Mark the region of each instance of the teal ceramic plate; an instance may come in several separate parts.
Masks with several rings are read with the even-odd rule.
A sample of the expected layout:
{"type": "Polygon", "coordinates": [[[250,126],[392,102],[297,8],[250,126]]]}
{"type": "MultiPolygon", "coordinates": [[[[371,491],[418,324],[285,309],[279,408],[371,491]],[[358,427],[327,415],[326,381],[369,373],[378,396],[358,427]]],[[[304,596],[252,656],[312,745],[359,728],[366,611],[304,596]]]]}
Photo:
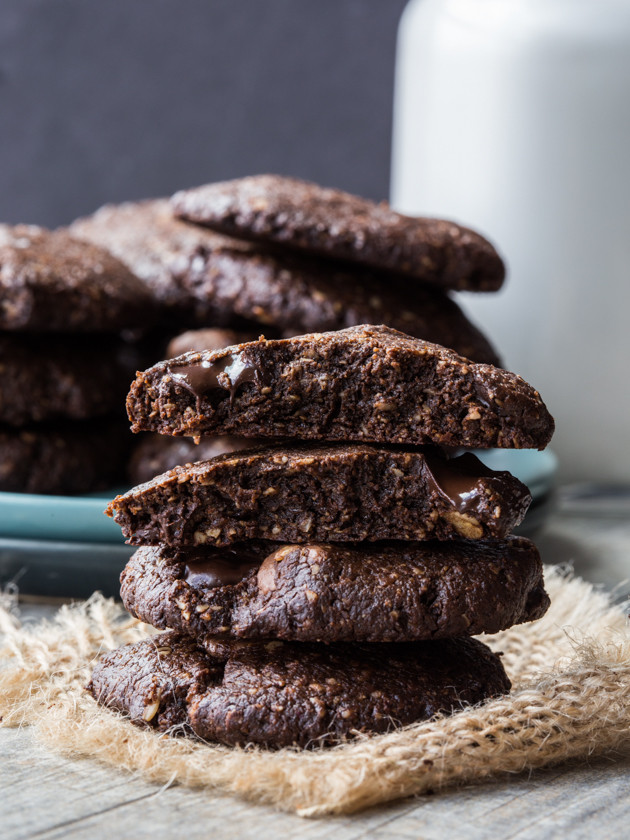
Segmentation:
{"type": "Polygon", "coordinates": [[[476,450],[475,453],[486,465],[495,470],[507,470],[528,486],[534,502],[538,501],[552,490],[558,465],[558,458],[552,451],[492,449],[494,450],[476,450]]]}
{"type": "Polygon", "coordinates": [[[119,491],[113,490],[104,493],[73,497],[24,494],[20,493],[0,493],[0,536],[33,540],[55,540],[106,543],[123,543],[120,528],[108,517],[104,515],[105,506],[119,491]]]}
{"type": "MultiPolygon", "coordinates": [[[[10,493],[0,493],[0,537],[18,538],[32,540],[55,540],[106,543],[123,543],[119,527],[103,513],[106,504],[119,491],[113,490],[105,493],[76,497],[50,496],[10,493]]],[[[557,458],[551,451],[521,450],[488,450],[475,453],[492,469],[510,471],[530,488],[535,501],[550,491],[557,465],[557,458]]]]}
{"type": "MultiPolygon", "coordinates": [[[[102,513],[106,504],[118,491],[79,497],[46,496],[8,493],[0,493],[0,587],[11,586],[26,594],[84,598],[97,588],[108,595],[117,595],[119,586],[118,577],[134,548],[125,545],[117,525],[102,513]]],[[[530,487],[534,501],[518,532],[530,536],[542,522],[547,514],[557,461],[552,452],[495,450],[476,453],[487,465],[496,470],[509,470],[530,487]]]]}

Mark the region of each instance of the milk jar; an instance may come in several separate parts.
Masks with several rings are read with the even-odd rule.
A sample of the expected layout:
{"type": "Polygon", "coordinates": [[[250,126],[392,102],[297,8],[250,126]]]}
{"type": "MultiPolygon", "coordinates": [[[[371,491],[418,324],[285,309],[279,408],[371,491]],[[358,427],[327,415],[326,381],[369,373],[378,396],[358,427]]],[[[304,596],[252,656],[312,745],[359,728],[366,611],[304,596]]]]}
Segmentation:
{"type": "Polygon", "coordinates": [[[494,242],[508,263],[508,281],[500,294],[462,296],[463,307],[493,340],[508,366],[539,388],[558,424],[552,446],[559,455],[562,478],[630,482],[630,0],[411,0],[401,19],[397,56],[391,200],[395,208],[411,214],[443,216],[477,228],[494,242]]]}

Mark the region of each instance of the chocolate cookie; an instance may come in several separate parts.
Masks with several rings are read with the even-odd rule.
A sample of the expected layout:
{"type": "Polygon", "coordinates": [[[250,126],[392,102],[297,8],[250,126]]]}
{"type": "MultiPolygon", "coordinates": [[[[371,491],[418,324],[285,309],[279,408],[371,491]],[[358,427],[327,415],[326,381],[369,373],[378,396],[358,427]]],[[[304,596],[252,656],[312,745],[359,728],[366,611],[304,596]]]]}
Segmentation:
{"type": "Polygon", "coordinates": [[[103,248],[74,239],[65,231],[49,231],[38,227],[23,225],[12,227],[0,224],[0,329],[42,332],[102,332],[149,326],[155,319],[155,310],[151,293],[144,283],[122,263],[103,248]]]}
{"type": "Polygon", "coordinates": [[[478,362],[499,364],[497,353],[482,333],[469,321],[455,302],[442,291],[426,284],[409,284],[396,277],[380,275],[360,267],[348,271],[347,264],[288,254],[275,254],[253,249],[245,251],[242,245],[238,250],[230,247],[217,248],[202,261],[193,262],[181,282],[201,300],[210,300],[248,321],[255,321],[288,335],[342,329],[365,323],[385,324],[415,336],[453,348],[457,352],[478,362]]]}
{"type": "Polygon", "coordinates": [[[171,550],[158,547],[141,547],[131,558],[121,576],[121,596],[126,608],[135,616],[156,627],[176,630],[195,637],[202,647],[206,638],[218,635],[231,638],[264,639],[321,642],[405,642],[491,633],[541,617],[550,605],[543,586],[541,562],[535,545],[525,538],[510,537],[504,540],[402,542],[353,545],[331,544],[285,545],[272,551],[256,542],[221,549],[171,550]]]}
{"type": "Polygon", "coordinates": [[[147,435],[137,444],[130,461],[128,471],[129,478],[133,485],[143,483],[177,466],[213,458],[218,455],[259,447],[265,444],[263,440],[225,436],[201,438],[198,445],[190,438],[176,438],[157,435],[147,435]]]}
{"type": "Polygon", "coordinates": [[[503,262],[491,244],[476,232],[449,221],[405,216],[393,211],[385,201],[380,204],[334,189],[280,175],[260,175],[207,185],[178,193],[171,199],[176,215],[230,235],[260,240],[401,273],[451,289],[463,289],[471,291],[494,291],[502,285],[505,273],[503,262]]]}
{"type": "Polygon", "coordinates": [[[253,333],[244,333],[228,329],[214,328],[206,328],[208,329],[189,330],[171,339],[166,348],[166,357],[170,359],[188,352],[217,351],[232,345],[254,341],[258,336],[253,333]]]}
{"type": "Polygon", "coordinates": [[[121,419],[95,421],[65,422],[52,425],[44,424],[18,429],[0,425],[0,491],[20,492],[40,494],[77,494],[106,489],[121,483],[125,476],[125,464],[132,439],[121,419]]]}
{"type": "Polygon", "coordinates": [[[406,540],[505,537],[523,518],[531,499],[527,487],[507,472],[493,472],[470,453],[448,461],[437,454],[364,444],[281,446],[218,456],[211,460],[174,469],[114,499],[106,511],[120,526],[129,543],[141,545],[224,545],[251,539],[265,539],[298,543],[400,539],[406,540]]]}
{"type": "Polygon", "coordinates": [[[211,299],[200,303],[182,284],[180,278],[185,275],[195,261],[205,264],[207,253],[225,240],[219,235],[184,223],[175,218],[167,199],[157,199],[134,203],[130,202],[117,205],[106,205],[91,216],[77,220],[68,228],[73,236],[106,248],[126,265],[148,285],[160,307],[163,317],[187,324],[195,322],[203,323],[230,324],[233,313],[216,307],[211,299]]]}
{"type": "Polygon", "coordinates": [[[212,353],[191,353],[158,364],[138,376],[129,393],[127,407],[134,431],[146,430],[175,435],[232,434],[253,437],[293,437],[301,439],[352,440],[469,447],[544,448],[553,434],[554,422],[537,392],[517,375],[491,366],[474,364],[448,350],[384,327],[367,325],[336,332],[309,335],[283,340],[261,340],[212,353]]]}
{"type": "Polygon", "coordinates": [[[58,418],[85,419],[119,411],[130,380],[135,370],[136,355],[133,346],[113,337],[53,336],[6,333],[0,335],[0,422],[16,426],[58,418]]]}
{"type": "Polygon", "coordinates": [[[423,286],[411,289],[389,277],[376,276],[363,269],[350,270],[336,263],[291,255],[279,255],[246,242],[223,236],[176,219],[165,200],[102,207],[94,216],[75,222],[70,229],[73,234],[107,247],[149,285],[172,319],[173,313],[180,321],[200,324],[235,325],[255,331],[254,324],[284,335],[343,328],[364,322],[385,323],[414,335],[449,346],[479,362],[498,363],[496,352],[478,329],[471,324],[456,304],[444,294],[423,286]]]}
{"type": "Polygon", "coordinates": [[[355,734],[384,732],[508,692],[511,685],[499,658],[474,638],[400,644],[356,644],[322,645],[273,641],[265,643],[245,642],[221,643],[214,651],[202,653],[191,639],[169,632],[113,651],[100,658],[87,689],[98,702],[127,715],[135,723],[148,725],[160,731],[188,729],[202,739],[232,745],[258,744],[271,747],[296,745],[310,747],[337,742],[355,734]]]}

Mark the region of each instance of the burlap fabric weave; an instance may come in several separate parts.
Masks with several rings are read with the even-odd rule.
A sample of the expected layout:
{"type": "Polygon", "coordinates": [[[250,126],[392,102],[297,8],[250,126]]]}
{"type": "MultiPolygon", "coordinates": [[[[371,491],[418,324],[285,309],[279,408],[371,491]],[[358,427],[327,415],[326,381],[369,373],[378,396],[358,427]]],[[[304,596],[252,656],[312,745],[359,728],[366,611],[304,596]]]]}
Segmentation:
{"type": "Polygon", "coordinates": [[[630,633],[625,612],[585,582],[547,568],[546,581],[553,605],[542,620],[483,639],[500,651],[514,688],[511,695],[379,737],[364,737],[338,747],[316,751],[236,749],[162,736],[136,727],[122,717],[99,707],[84,691],[94,658],[102,651],[146,637],[152,630],[125,615],[120,606],[97,595],[82,604],[62,608],[53,621],[23,627],[9,608],[0,608],[0,713],[3,726],[33,725],[39,739],[52,749],[71,756],[92,756],[124,770],[138,771],[157,783],[176,781],[185,785],[226,791],[306,816],[348,813],[388,800],[508,773],[512,773],[611,751],[630,753],[630,633]]]}

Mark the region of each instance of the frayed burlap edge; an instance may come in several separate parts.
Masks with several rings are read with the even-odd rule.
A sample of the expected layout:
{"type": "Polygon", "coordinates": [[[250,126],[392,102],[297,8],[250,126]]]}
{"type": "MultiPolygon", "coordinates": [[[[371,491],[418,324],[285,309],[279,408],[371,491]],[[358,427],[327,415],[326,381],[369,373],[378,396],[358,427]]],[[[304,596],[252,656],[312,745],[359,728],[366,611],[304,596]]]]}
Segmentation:
{"type": "Polygon", "coordinates": [[[98,706],[84,691],[94,659],[102,651],[146,637],[150,629],[127,616],[119,605],[96,594],[85,603],[62,608],[52,621],[23,626],[9,608],[0,606],[0,713],[3,726],[32,725],[39,739],[48,747],[69,756],[91,756],[117,767],[139,772],[156,783],[176,782],[190,786],[229,792],[305,816],[348,813],[390,800],[456,784],[476,782],[501,773],[514,773],[611,751],[630,752],[630,636],[624,611],[588,584],[556,569],[546,569],[546,581],[553,605],[543,620],[484,639],[504,654],[504,662],[515,687],[509,696],[371,739],[364,737],[332,749],[318,751],[235,749],[172,738],[133,726],[127,720],[98,706]]]}

